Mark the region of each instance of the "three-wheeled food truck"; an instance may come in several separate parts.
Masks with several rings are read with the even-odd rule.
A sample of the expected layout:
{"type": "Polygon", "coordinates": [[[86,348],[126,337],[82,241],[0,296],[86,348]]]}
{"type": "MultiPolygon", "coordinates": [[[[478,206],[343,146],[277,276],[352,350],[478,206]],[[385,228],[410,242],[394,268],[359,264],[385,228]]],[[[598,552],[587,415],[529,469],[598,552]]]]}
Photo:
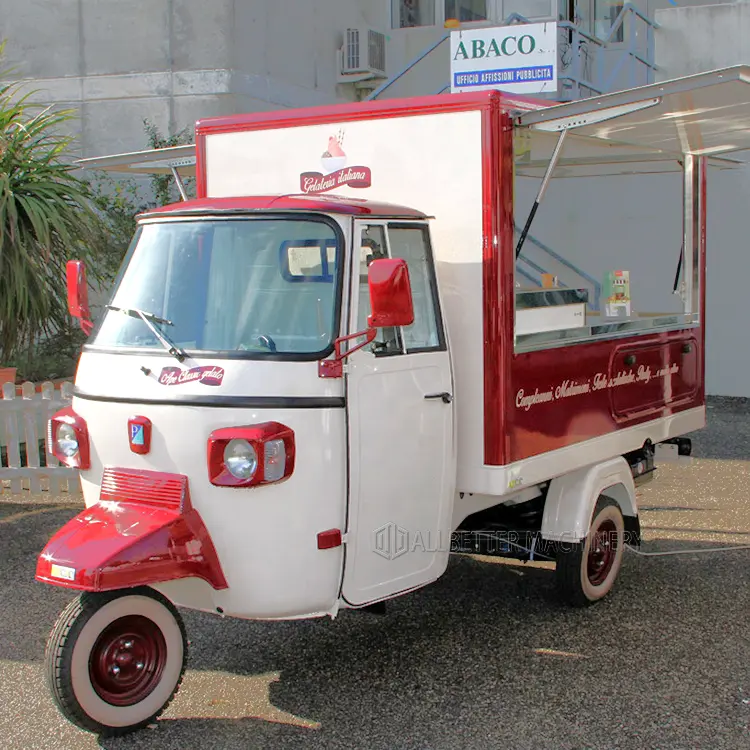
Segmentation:
{"type": "Polygon", "coordinates": [[[342,609],[371,607],[430,583],[446,572],[450,551],[555,560],[560,593],[573,605],[590,605],[610,593],[627,545],[640,542],[635,484],[652,476],[656,458],[689,455],[688,433],[703,426],[706,166],[732,167],[733,134],[746,127],[748,68],[739,67],[551,107],[492,91],[207,119],[197,124],[194,169],[198,198],[143,213],[107,309],[91,331],[84,269],[74,260],[68,267],[69,307],[91,334],[78,365],[73,403],[49,421],[49,450],[66,465],[79,468],[86,507],[51,539],[39,557],[36,579],[82,593],[63,611],[47,643],[46,670],[55,701],[67,718],[83,728],[110,735],[142,727],[163,711],[180,685],[188,650],[178,606],[240,618],[273,620],[334,616],[342,609]],[[662,253],[676,282],[668,304],[649,309],[639,291],[657,271],[639,277],[631,253],[604,266],[614,292],[607,298],[597,278],[550,250],[547,266],[531,255],[549,184],[570,174],[597,179],[622,173],[677,174],[678,243],[647,249],[654,270],[662,253]],[[521,197],[520,180],[535,180],[534,192],[521,197]]]}

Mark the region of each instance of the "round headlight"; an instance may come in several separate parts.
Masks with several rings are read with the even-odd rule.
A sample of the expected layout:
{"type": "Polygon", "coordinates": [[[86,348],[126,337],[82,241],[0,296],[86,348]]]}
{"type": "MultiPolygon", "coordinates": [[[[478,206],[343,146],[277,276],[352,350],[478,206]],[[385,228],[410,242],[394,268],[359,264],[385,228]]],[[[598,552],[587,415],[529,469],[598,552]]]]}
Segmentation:
{"type": "Polygon", "coordinates": [[[58,450],[65,456],[69,458],[73,456],[78,452],[79,448],[78,438],[74,429],[71,425],[65,424],[60,424],[57,430],[56,441],[58,450]]]}
{"type": "Polygon", "coordinates": [[[251,479],[254,475],[258,466],[258,459],[256,451],[248,441],[241,439],[233,439],[227,444],[224,451],[224,462],[227,469],[235,478],[245,480],[251,479]]]}

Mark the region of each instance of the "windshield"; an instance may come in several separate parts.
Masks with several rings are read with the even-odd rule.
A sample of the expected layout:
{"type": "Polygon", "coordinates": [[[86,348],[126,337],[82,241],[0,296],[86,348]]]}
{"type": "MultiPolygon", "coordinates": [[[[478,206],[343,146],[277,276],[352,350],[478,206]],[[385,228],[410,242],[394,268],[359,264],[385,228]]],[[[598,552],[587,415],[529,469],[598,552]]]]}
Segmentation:
{"type": "Polygon", "coordinates": [[[123,315],[123,310],[140,311],[152,317],[153,324],[182,350],[225,354],[313,359],[325,355],[336,335],[342,251],[339,229],[331,221],[317,217],[258,219],[249,217],[227,220],[185,220],[143,224],[138,230],[126,268],[112,301],[113,310],[108,310],[93,342],[94,346],[163,348],[163,344],[139,314],[123,315]]]}

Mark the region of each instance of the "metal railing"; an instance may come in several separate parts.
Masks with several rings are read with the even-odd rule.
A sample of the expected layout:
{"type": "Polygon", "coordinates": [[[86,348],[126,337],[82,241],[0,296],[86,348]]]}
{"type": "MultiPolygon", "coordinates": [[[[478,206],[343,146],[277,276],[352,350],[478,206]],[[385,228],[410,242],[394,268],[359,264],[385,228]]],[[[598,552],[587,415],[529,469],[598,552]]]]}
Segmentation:
{"type": "MultiPolygon", "coordinates": [[[[526,242],[532,244],[556,262],[568,269],[571,273],[577,275],[592,287],[594,300],[590,303],[591,309],[599,310],[601,295],[601,285],[598,281],[560,254],[530,234],[526,238],[526,242]]],[[[518,261],[522,261],[539,273],[539,280],[533,278],[524,268],[518,268],[519,272],[526,278],[541,286],[541,274],[546,273],[547,269],[532,261],[521,252],[517,260],[517,268],[518,261]]],[[[514,224],[515,231],[520,234],[521,226],[514,224]]]]}
{"type": "Polygon", "coordinates": [[[649,18],[631,3],[627,2],[623,6],[603,42],[605,46],[611,45],[618,31],[624,27],[629,17],[630,27],[625,29],[626,47],[622,50],[625,54],[620,59],[608,78],[604,80],[605,91],[612,90],[617,79],[620,69],[626,62],[630,62],[631,68],[637,69],[638,62],[645,67],[647,74],[646,83],[654,83],[654,74],[658,69],[655,63],[655,40],[654,31],[661,27],[657,22],[649,18]],[[637,47],[639,37],[638,22],[642,22],[644,26],[643,36],[645,37],[645,55],[641,54],[637,47]]]}
{"type": "Polygon", "coordinates": [[[399,80],[407,73],[450,38],[450,32],[447,32],[439,39],[420,53],[397,73],[374,90],[364,99],[366,101],[375,99],[382,93],[399,80]]]}

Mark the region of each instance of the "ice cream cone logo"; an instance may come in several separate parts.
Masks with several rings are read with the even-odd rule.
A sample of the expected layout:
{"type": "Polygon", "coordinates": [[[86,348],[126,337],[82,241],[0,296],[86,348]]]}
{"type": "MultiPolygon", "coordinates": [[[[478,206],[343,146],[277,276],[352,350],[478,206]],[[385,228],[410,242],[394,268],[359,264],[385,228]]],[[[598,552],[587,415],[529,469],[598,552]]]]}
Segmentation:
{"type": "Polygon", "coordinates": [[[326,150],[320,156],[323,172],[305,172],[300,175],[300,187],[303,193],[320,193],[346,186],[354,188],[367,188],[371,186],[371,171],[369,167],[361,166],[347,166],[348,158],[343,148],[344,132],[341,128],[336,134],[329,136],[326,150]]]}
{"type": "Polygon", "coordinates": [[[344,137],[344,131],[340,129],[337,134],[329,137],[327,150],[321,155],[321,161],[323,168],[325,174],[329,174],[346,166],[347,158],[342,146],[344,137]]]}

